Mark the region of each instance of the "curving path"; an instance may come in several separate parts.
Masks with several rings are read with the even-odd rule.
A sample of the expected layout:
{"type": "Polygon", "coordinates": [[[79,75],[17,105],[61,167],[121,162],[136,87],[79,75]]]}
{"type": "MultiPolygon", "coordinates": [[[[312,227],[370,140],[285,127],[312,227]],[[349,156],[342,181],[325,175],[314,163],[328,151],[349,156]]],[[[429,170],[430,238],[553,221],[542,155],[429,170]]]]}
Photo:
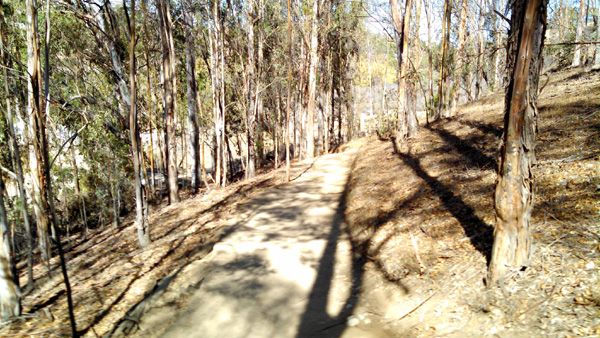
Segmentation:
{"type": "Polygon", "coordinates": [[[337,337],[341,336],[364,337],[377,336],[346,325],[355,306],[363,264],[352,257],[350,244],[343,233],[347,178],[356,152],[348,152],[319,157],[305,172],[291,182],[262,192],[243,205],[237,215],[230,215],[229,233],[197,267],[189,272],[187,277],[195,286],[188,296],[188,308],[168,311],[153,311],[141,319],[139,336],[152,336],[154,326],[162,326],[160,337],[281,337],[337,337]]]}

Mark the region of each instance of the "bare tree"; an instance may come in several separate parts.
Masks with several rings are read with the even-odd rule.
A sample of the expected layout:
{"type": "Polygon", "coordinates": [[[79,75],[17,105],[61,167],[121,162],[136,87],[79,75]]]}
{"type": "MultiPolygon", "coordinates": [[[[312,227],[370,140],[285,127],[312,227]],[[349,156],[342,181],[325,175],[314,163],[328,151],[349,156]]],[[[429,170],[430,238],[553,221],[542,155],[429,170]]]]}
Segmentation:
{"type": "Polygon", "coordinates": [[[509,84],[506,89],[504,115],[504,132],[496,183],[495,199],[496,221],[492,254],[489,269],[489,284],[491,285],[502,279],[510,269],[519,269],[529,265],[531,240],[529,225],[533,202],[533,183],[532,166],[535,160],[536,104],[538,93],[539,74],[542,63],[542,53],[546,23],[546,12],[547,0],[512,1],[511,32],[508,46],[507,71],[509,75],[509,84]]]}

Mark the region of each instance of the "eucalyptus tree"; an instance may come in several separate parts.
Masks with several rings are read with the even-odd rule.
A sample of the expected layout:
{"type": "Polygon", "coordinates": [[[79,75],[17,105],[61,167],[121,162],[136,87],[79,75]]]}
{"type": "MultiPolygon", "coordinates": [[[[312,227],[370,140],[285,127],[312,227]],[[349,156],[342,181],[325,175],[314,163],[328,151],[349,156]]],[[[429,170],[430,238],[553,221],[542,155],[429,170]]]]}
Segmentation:
{"type": "Polygon", "coordinates": [[[502,280],[510,269],[520,269],[529,265],[531,249],[530,219],[533,205],[534,191],[534,181],[532,169],[535,159],[535,139],[537,119],[537,106],[539,76],[542,65],[542,54],[546,25],[546,16],[548,0],[532,0],[511,2],[512,11],[508,44],[507,71],[509,82],[505,92],[504,123],[504,132],[496,181],[495,198],[496,219],[492,252],[489,268],[489,281],[490,285],[502,280]]]}
{"type": "Polygon", "coordinates": [[[27,284],[25,289],[29,289],[33,287],[33,240],[31,231],[30,218],[28,210],[28,199],[26,193],[24,172],[22,163],[20,146],[17,140],[17,135],[14,124],[14,114],[13,109],[11,87],[14,83],[8,74],[8,69],[12,69],[12,62],[6,50],[9,50],[8,41],[8,26],[5,18],[4,7],[4,1],[0,0],[0,57],[2,64],[2,75],[4,84],[5,108],[6,127],[9,140],[9,148],[11,152],[11,157],[13,161],[13,167],[16,172],[16,177],[18,190],[20,201],[20,209],[24,226],[27,255],[27,284]]]}
{"type": "Polygon", "coordinates": [[[188,123],[189,129],[189,146],[192,163],[191,168],[191,186],[193,194],[197,192],[199,185],[199,177],[201,161],[199,151],[200,147],[199,142],[198,109],[198,88],[196,78],[196,59],[194,30],[195,22],[195,8],[191,0],[186,0],[184,3],[183,13],[185,42],[185,57],[186,61],[185,66],[186,72],[187,94],[188,123]]]}
{"type": "Polygon", "coordinates": [[[19,277],[14,275],[12,269],[12,259],[13,255],[10,243],[10,234],[4,199],[5,189],[4,181],[0,172],[0,317],[5,320],[21,314],[20,293],[14,279],[19,277]]]}
{"type": "Polygon", "coordinates": [[[172,30],[173,25],[171,17],[169,0],[155,0],[159,18],[160,37],[162,52],[162,56],[161,71],[163,87],[163,104],[165,123],[164,144],[165,142],[165,160],[167,167],[168,196],[170,203],[174,203],[179,202],[178,173],[176,127],[175,123],[176,97],[176,67],[175,49],[172,30]]]}
{"type": "Polygon", "coordinates": [[[448,114],[447,110],[448,102],[448,86],[450,77],[449,74],[449,57],[450,59],[449,51],[451,27],[452,4],[452,0],[444,0],[444,5],[442,25],[441,49],[440,76],[438,85],[437,106],[436,118],[443,117],[448,114]]]}
{"type": "Polygon", "coordinates": [[[318,39],[318,32],[319,0],[312,0],[311,13],[309,47],[308,84],[308,93],[306,115],[307,123],[305,137],[306,137],[305,144],[306,153],[305,154],[307,158],[313,158],[315,154],[314,133],[314,122],[316,106],[317,84],[318,49],[319,48],[318,39]]]}
{"type": "Polygon", "coordinates": [[[139,245],[143,248],[147,247],[150,243],[150,236],[148,214],[148,208],[145,188],[142,182],[142,168],[141,164],[143,157],[140,145],[140,140],[137,104],[137,78],[136,69],[137,71],[135,50],[137,38],[135,0],[131,0],[130,10],[129,29],[130,42],[129,45],[129,81],[130,87],[129,91],[131,100],[129,119],[131,151],[134,173],[135,206],[136,214],[135,222],[139,245]]]}

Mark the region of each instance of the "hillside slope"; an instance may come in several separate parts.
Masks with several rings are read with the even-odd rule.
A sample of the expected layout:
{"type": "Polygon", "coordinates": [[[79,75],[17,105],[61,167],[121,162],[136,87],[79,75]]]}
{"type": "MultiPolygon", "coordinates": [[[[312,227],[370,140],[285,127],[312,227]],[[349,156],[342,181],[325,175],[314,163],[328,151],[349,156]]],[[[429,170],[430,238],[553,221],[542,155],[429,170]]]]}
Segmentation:
{"type": "Polygon", "coordinates": [[[544,86],[539,103],[537,165],[534,172],[536,197],[532,223],[534,243],[532,267],[524,271],[515,271],[504,289],[486,290],[484,282],[492,241],[494,218],[493,198],[496,162],[502,129],[503,96],[495,94],[463,107],[455,118],[439,121],[421,130],[416,138],[400,145],[390,140],[371,139],[361,152],[351,176],[347,217],[355,248],[370,259],[371,283],[365,289],[366,299],[382,299],[365,310],[390,325],[392,331],[408,336],[479,336],[496,334],[506,337],[589,335],[600,334],[600,286],[599,282],[600,246],[599,199],[600,193],[600,72],[586,73],[571,71],[542,78],[544,86]],[[386,290],[401,289],[404,293],[388,291],[397,299],[391,300],[386,290]]]}

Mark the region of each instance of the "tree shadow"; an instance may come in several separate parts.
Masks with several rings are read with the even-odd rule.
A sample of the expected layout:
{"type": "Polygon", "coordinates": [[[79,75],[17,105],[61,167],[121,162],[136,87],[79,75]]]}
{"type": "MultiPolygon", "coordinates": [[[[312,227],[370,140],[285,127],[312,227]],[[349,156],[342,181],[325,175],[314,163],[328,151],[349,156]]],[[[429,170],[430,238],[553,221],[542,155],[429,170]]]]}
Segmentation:
{"type": "Polygon", "coordinates": [[[430,125],[425,127],[440,136],[444,141],[467,159],[470,164],[480,168],[496,168],[497,164],[496,159],[486,154],[476,147],[473,146],[472,143],[477,143],[478,139],[477,137],[473,137],[468,140],[464,140],[457,136],[441,128],[435,128],[430,125]]]}
{"type": "Polygon", "coordinates": [[[492,124],[486,123],[479,121],[460,119],[456,119],[457,122],[464,125],[477,129],[486,134],[490,134],[495,136],[495,137],[499,138],[502,136],[503,132],[502,128],[499,127],[492,124]]]}
{"type": "Polygon", "coordinates": [[[472,245],[485,257],[488,265],[491,257],[491,245],[493,242],[492,232],[493,228],[477,216],[474,209],[463,201],[460,197],[454,194],[451,189],[438,180],[427,173],[422,166],[419,159],[414,157],[409,153],[404,153],[399,150],[395,139],[391,140],[394,152],[404,163],[412,169],[414,173],[424,181],[440,199],[444,206],[459,222],[463,228],[472,245]]]}

